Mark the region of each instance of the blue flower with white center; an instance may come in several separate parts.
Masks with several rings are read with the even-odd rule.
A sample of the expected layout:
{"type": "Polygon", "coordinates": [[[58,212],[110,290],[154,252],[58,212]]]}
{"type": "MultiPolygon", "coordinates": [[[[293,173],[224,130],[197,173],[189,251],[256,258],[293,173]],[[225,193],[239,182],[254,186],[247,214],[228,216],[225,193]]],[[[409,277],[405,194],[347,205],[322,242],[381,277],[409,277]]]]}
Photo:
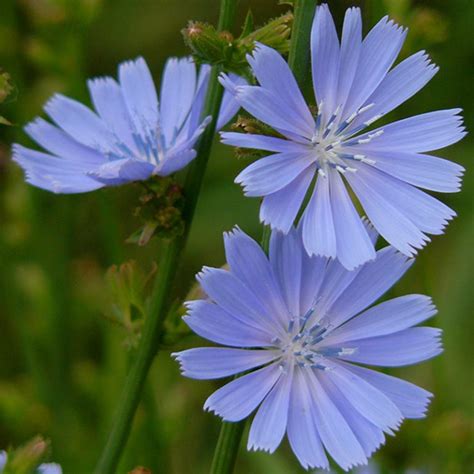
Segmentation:
{"type": "MultiPolygon", "coordinates": [[[[45,110],[57,126],[39,118],[27,125],[25,129],[29,136],[49,153],[44,153],[15,144],[13,150],[13,158],[25,171],[27,181],[33,185],[57,193],[78,193],[91,191],[106,186],[120,185],[131,181],[145,180],[154,175],[166,176],[183,168],[196,156],[195,145],[211,118],[201,119],[209,79],[210,67],[204,64],[197,73],[196,67],[190,58],[170,58],[165,66],[159,101],[149,68],[143,58],[121,63],[118,72],[118,82],[109,76],[88,80],[88,87],[96,113],[78,102],[59,94],[55,95],[45,106],[45,110]]],[[[239,107],[230,93],[225,93],[216,127],[221,128],[234,116],[239,107]]],[[[237,83],[246,83],[243,79],[233,76],[237,83]]]]}
{"type": "Polygon", "coordinates": [[[441,192],[455,192],[459,190],[463,168],[457,164],[424,153],[458,142],[465,134],[459,109],[436,111],[401,120],[364,133],[364,129],[411,97],[427,83],[439,69],[430,62],[424,51],[418,52],[392,67],[405,39],[406,31],[385,16],[362,41],[361,14],[359,8],[350,8],[346,12],[340,44],[327,4],[317,7],[311,34],[312,76],[318,111],[315,117],[310,111],[287,64],[277,52],[259,44],[248,60],[259,86],[235,85],[230,77],[222,76],[221,81],[245,110],[281,134],[282,138],[254,134],[222,133],[223,142],[230,145],[267,151],[275,153],[251,164],[237,176],[236,182],[243,185],[246,196],[263,196],[260,212],[261,221],[285,233],[289,231],[311,186],[315,182],[314,190],[302,217],[304,245],[309,254],[338,258],[346,268],[351,269],[375,257],[374,248],[346,189],[343,176],[352,189],[373,225],[390,244],[408,256],[412,256],[430,240],[427,234],[441,234],[455,212],[418,188],[441,192]]]}
{"type": "MultiPolygon", "coordinates": [[[[230,270],[205,267],[197,278],[209,299],[188,302],[188,314],[184,317],[188,326],[200,336],[227,347],[194,348],[173,354],[180,363],[183,375],[197,379],[216,379],[250,371],[216,391],[206,401],[205,408],[232,422],[242,420],[257,410],[250,429],[247,449],[274,452],[286,434],[296,456],[305,468],[329,468],[326,452],[344,469],[365,464],[372,453],[384,443],[385,434],[393,434],[404,418],[424,418],[431,394],[411,383],[355,364],[392,367],[413,364],[433,357],[441,352],[440,330],[429,327],[412,327],[437,313],[429,297],[415,294],[399,297],[368,308],[396,282],[412,264],[411,260],[390,246],[378,251],[374,259],[353,271],[348,271],[337,260],[308,255],[304,248],[301,229],[292,228],[287,235],[273,230],[268,257],[254,240],[238,229],[225,236],[225,251],[230,270]]],[[[367,228],[373,243],[376,237],[372,228],[367,228]]]]}

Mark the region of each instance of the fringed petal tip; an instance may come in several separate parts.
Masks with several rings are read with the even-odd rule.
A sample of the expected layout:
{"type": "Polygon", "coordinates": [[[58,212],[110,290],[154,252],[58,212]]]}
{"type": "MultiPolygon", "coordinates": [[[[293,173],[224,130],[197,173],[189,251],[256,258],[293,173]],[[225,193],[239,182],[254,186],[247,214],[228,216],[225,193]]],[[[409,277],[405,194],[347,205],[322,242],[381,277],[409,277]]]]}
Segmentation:
{"type": "Polygon", "coordinates": [[[219,83],[223,86],[223,88],[234,96],[236,95],[238,87],[240,87],[230,78],[229,74],[221,73],[218,78],[219,83]]]}

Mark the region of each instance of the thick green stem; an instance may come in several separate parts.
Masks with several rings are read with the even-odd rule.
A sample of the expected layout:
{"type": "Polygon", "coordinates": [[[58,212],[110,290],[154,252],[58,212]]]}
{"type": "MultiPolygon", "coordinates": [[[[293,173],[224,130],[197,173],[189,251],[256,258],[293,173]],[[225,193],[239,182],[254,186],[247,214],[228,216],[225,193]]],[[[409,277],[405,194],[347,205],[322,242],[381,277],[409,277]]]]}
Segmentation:
{"type": "MultiPolygon", "coordinates": [[[[142,333],[142,337],[135,360],[127,376],[122,394],[118,404],[118,409],[105,447],[95,470],[95,474],[113,474],[116,470],[121,454],[124,449],[129,434],[136,409],[140,400],[146,378],[153,360],[158,350],[164,322],[170,303],[170,294],[191,225],[207,163],[210,155],[218,114],[223,92],[217,80],[220,68],[214,67],[211,73],[204,111],[204,116],[212,116],[212,120],[203,134],[197,148],[197,157],[189,168],[184,187],[185,202],[183,212],[183,217],[185,224],[185,230],[181,236],[167,243],[163,251],[163,256],[153,290],[142,333]]],[[[221,30],[230,29],[235,12],[237,0],[222,0],[218,26],[221,30]]]]}
{"type": "MultiPolygon", "coordinates": [[[[302,90],[304,90],[309,77],[310,57],[310,34],[316,6],[316,0],[295,0],[294,13],[295,17],[290,44],[290,49],[288,63],[294,74],[296,79],[302,90]]],[[[226,422],[222,423],[221,429],[212,464],[210,474],[232,474],[244,429],[246,420],[234,423],[226,422]]],[[[261,244],[264,251],[268,252],[271,230],[269,226],[264,226],[262,235],[261,244]]]]}

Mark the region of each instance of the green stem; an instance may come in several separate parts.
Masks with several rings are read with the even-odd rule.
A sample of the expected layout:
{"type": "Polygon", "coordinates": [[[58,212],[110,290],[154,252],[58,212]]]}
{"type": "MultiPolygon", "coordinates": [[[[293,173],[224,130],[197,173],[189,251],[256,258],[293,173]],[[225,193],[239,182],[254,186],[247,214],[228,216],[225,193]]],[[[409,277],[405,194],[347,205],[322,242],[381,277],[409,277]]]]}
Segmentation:
{"type": "MultiPolygon", "coordinates": [[[[158,350],[163,328],[164,319],[167,313],[170,303],[170,295],[180,261],[182,252],[187,240],[207,164],[210,154],[216,126],[217,117],[223,93],[222,89],[217,80],[220,71],[219,67],[214,67],[211,73],[204,111],[204,116],[211,116],[212,120],[201,137],[197,150],[197,157],[190,166],[184,185],[185,202],[183,212],[183,217],[185,224],[185,230],[181,236],[166,243],[163,252],[163,256],[155,282],[142,333],[142,338],[133,364],[127,376],[122,394],[118,404],[118,409],[105,447],[95,470],[95,474],[114,474],[121,455],[126,443],[149,369],[158,350]]],[[[222,30],[231,28],[236,8],[236,0],[222,0],[218,27],[222,30]]]]}
{"type": "Polygon", "coordinates": [[[311,30],[317,2],[316,0],[295,0],[294,7],[294,20],[291,38],[288,62],[289,66],[302,90],[306,92],[310,77],[310,40],[311,30]]]}
{"type": "Polygon", "coordinates": [[[241,440],[243,432],[246,423],[242,421],[240,422],[224,422],[223,421],[216,448],[216,454],[220,453],[214,457],[210,472],[210,474],[224,474],[231,473],[234,467],[238,450],[241,440]]]}
{"type": "MultiPolygon", "coordinates": [[[[293,72],[300,87],[304,90],[309,76],[310,58],[310,39],[311,29],[317,1],[313,0],[295,0],[294,13],[295,17],[293,27],[291,39],[288,63],[293,72]]],[[[210,474],[232,474],[244,429],[246,420],[239,421],[241,422],[232,423],[223,421],[210,472],[210,474]]],[[[271,233],[270,226],[264,226],[262,235],[261,244],[264,251],[268,252],[269,241],[271,233]]]]}

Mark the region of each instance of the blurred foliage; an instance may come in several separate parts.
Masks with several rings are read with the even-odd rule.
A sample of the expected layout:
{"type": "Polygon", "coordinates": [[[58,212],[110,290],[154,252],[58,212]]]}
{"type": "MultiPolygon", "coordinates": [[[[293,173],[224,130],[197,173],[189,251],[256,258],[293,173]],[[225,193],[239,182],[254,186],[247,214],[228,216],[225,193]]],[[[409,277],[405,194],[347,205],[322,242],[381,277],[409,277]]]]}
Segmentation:
{"type": "MultiPolygon", "coordinates": [[[[20,446],[40,432],[51,440],[51,457],[62,465],[66,474],[90,474],[104,441],[136,342],[152,264],[160,253],[160,240],[154,239],[145,247],[125,244],[126,237],[144,223],[133,213],[141,194],[139,185],[74,196],[54,196],[25,185],[22,174],[9,158],[9,145],[14,141],[31,145],[20,126],[40,113],[42,105],[53,92],[62,92],[89,103],[84,79],[98,75],[113,75],[119,62],[143,54],[157,82],[167,56],[189,54],[179,33],[189,20],[215,25],[219,0],[2,0],[0,8],[0,66],[9,73],[16,90],[2,103],[0,113],[16,126],[0,127],[0,330],[3,337],[0,346],[0,447],[20,446]]],[[[459,474],[474,471],[472,334],[474,329],[472,291],[474,222],[472,218],[473,182],[469,167],[474,145],[469,138],[439,154],[468,168],[462,193],[441,197],[459,214],[444,236],[434,237],[405,278],[389,293],[391,297],[409,293],[430,293],[440,310],[433,323],[444,329],[445,354],[435,360],[418,366],[388,371],[422,386],[436,394],[426,420],[409,420],[375,457],[382,473],[400,473],[409,468],[432,474],[459,474]]],[[[215,143],[179,280],[164,348],[152,370],[118,473],[147,472],[173,474],[207,472],[219,429],[219,419],[202,411],[203,400],[223,382],[199,382],[182,378],[169,352],[202,342],[184,329],[179,317],[184,311],[179,300],[195,289],[193,275],[204,264],[220,267],[224,262],[222,232],[237,224],[258,239],[258,200],[245,198],[233,178],[253,157],[241,156],[237,161],[231,148],[215,143]]],[[[344,9],[355,3],[363,6],[366,30],[387,12],[410,29],[401,57],[426,48],[442,69],[425,89],[390,115],[389,120],[442,108],[463,106],[468,129],[474,128],[473,43],[474,6],[471,0],[370,0],[362,1],[330,0],[331,7],[341,25],[344,9]]],[[[302,471],[285,442],[275,454],[241,452],[236,473],[294,474],[302,471]]],[[[233,38],[239,38],[250,8],[255,26],[285,14],[289,7],[274,0],[241,0],[233,38]]]]}

